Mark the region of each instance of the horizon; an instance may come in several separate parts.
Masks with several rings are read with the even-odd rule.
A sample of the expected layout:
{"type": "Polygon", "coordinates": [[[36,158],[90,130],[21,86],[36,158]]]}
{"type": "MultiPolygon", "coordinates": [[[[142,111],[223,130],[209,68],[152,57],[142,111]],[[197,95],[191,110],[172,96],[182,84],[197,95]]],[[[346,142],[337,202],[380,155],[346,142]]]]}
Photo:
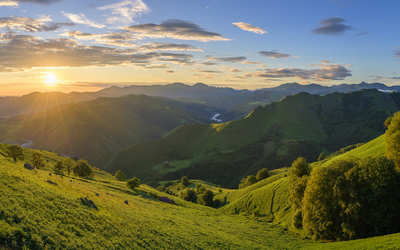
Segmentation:
{"type": "Polygon", "coordinates": [[[397,12],[400,2],[384,2],[377,5],[373,2],[341,0],[272,2],[258,1],[247,3],[235,0],[228,3],[211,1],[191,2],[140,0],[110,0],[106,2],[93,0],[83,2],[74,0],[0,0],[0,81],[0,96],[19,96],[34,92],[95,92],[113,85],[128,86],[139,82],[147,85],[168,84],[179,81],[190,86],[200,81],[210,86],[252,90],[277,86],[290,82],[302,84],[337,85],[345,83],[379,82],[389,86],[400,85],[400,79],[398,70],[400,59],[400,45],[397,35],[388,24],[400,22],[397,12]],[[384,18],[376,19],[370,17],[375,13],[385,13],[384,18]]]}

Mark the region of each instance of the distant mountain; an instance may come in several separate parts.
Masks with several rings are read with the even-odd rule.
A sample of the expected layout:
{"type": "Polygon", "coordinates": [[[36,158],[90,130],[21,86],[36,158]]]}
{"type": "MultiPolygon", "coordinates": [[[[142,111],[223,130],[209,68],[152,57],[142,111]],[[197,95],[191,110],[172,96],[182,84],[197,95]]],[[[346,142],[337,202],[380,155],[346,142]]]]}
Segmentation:
{"type": "Polygon", "coordinates": [[[323,96],[300,93],[270,104],[264,107],[259,106],[246,118],[220,124],[194,124],[181,126],[159,139],[134,145],[113,155],[99,156],[93,156],[88,158],[92,164],[105,170],[112,172],[121,169],[130,174],[144,178],[174,179],[187,174],[189,178],[198,178],[214,182],[218,180],[227,186],[235,186],[242,176],[256,173],[255,171],[263,167],[271,169],[290,165],[293,160],[300,156],[306,157],[309,162],[315,160],[321,152],[329,153],[352,144],[366,142],[384,133],[383,123],[387,117],[397,111],[400,105],[400,94],[396,93],[389,94],[372,89],[348,93],[334,93],[323,96]],[[171,165],[178,168],[162,169],[162,161],[169,161],[171,165]],[[150,171],[152,176],[146,176],[150,171]],[[154,170],[159,173],[155,175],[154,170]]]}
{"type": "MultiPolygon", "coordinates": [[[[30,148],[50,150],[59,153],[81,157],[92,154],[108,154],[117,152],[134,144],[159,138],[171,130],[183,124],[198,123],[205,123],[209,120],[184,108],[186,104],[181,102],[179,108],[163,100],[143,95],[128,95],[123,97],[111,98],[102,97],[95,100],[63,105],[52,108],[33,115],[17,116],[5,120],[6,125],[0,126],[0,141],[10,143],[29,143],[30,148]]],[[[173,101],[178,105],[178,101],[173,101]]],[[[194,103],[191,108],[195,108],[194,103]]]]}

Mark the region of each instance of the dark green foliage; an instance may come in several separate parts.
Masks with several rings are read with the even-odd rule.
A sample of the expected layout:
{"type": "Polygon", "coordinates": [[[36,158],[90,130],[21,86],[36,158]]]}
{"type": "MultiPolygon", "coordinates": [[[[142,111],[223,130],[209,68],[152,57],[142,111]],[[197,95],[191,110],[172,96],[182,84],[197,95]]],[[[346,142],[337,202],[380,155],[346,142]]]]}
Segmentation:
{"type": "Polygon", "coordinates": [[[290,170],[289,187],[290,197],[289,195],[289,200],[292,205],[293,209],[296,210],[302,209],[302,202],[307,184],[308,179],[308,175],[309,175],[311,170],[309,165],[304,158],[300,157],[293,162],[290,170]]]}
{"type": "Polygon", "coordinates": [[[321,161],[325,159],[325,154],[323,152],[319,155],[318,160],[319,161],[321,161]]]}
{"type": "Polygon", "coordinates": [[[126,181],[126,175],[120,170],[118,170],[115,174],[115,178],[120,181],[126,181]]]}
{"type": "Polygon", "coordinates": [[[65,167],[67,171],[67,172],[69,176],[71,172],[74,168],[76,164],[76,163],[73,159],[69,158],[66,158],[68,159],[64,160],[63,164],[65,167]]]}
{"type": "Polygon", "coordinates": [[[187,188],[184,193],[183,192],[182,198],[187,201],[191,201],[195,195],[196,193],[193,189],[189,188],[187,188]]]}
{"type": "Polygon", "coordinates": [[[206,190],[207,189],[203,186],[201,186],[198,191],[198,194],[203,194],[206,190]]]}
{"type": "Polygon", "coordinates": [[[141,180],[136,177],[133,178],[129,180],[127,180],[127,187],[134,190],[135,188],[140,186],[141,182],[141,180]]]}
{"type": "Polygon", "coordinates": [[[161,186],[157,187],[157,190],[163,192],[166,190],[165,186],[161,186]]]}
{"type": "Polygon", "coordinates": [[[290,171],[291,176],[294,178],[299,178],[305,175],[309,175],[311,170],[310,167],[305,158],[301,157],[297,158],[292,164],[290,171]]]}
{"type": "Polygon", "coordinates": [[[303,207],[303,228],[317,239],[341,240],[345,240],[376,236],[398,232],[400,231],[400,225],[397,220],[400,216],[400,174],[396,171],[394,162],[382,156],[376,157],[368,157],[362,160],[355,158],[351,158],[334,161],[329,167],[318,167],[313,170],[304,194],[303,207]]]}
{"type": "Polygon", "coordinates": [[[9,145],[7,148],[6,153],[7,157],[9,157],[13,159],[15,163],[18,160],[24,160],[24,158],[23,149],[18,145],[9,145]]]}
{"type": "Polygon", "coordinates": [[[196,184],[195,189],[196,193],[199,193],[200,189],[202,186],[201,184],[196,184]]]}
{"type": "Polygon", "coordinates": [[[174,183],[170,182],[168,182],[163,186],[166,188],[172,185],[174,183]]]}
{"type": "Polygon", "coordinates": [[[387,130],[386,131],[386,156],[391,159],[393,159],[398,167],[400,167],[400,112],[396,112],[393,116],[387,130]]]}
{"type": "Polygon", "coordinates": [[[181,184],[185,186],[189,185],[190,183],[190,182],[187,176],[183,176],[181,179],[181,184]]]}
{"type": "Polygon", "coordinates": [[[31,165],[37,169],[44,169],[46,165],[46,161],[41,153],[37,151],[35,151],[32,155],[30,161],[31,165]]]}
{"type": "Polygon", "coordinates": [[[62,161],[57,161],[54,167],[54,170],[60,173],[62,173],[65,168],[65,167],[62,161]]]}
{"type": "Polygon", "coordinates": [[[302,210],[300,209],[297,210],[296,209],[292,216],[292,218],[293,226],[297,229],[303,228],[302,227],[302,210]]]}
{"type": "Polygon", "coordinates": [[[268,178],[270,176],[269,172],[267,168],[264,168],[260,170],[257,173],[256,178],[258,181],[268,178]]]}
{"type": "Polygon", "coordinates": [[[74,174],[74,175],[78,176],[82,178],[86,178],[91,177],[93,176],[93,172],[91,167],[90,166],[87,162],[86,160],[81,160],[83,159],[79,160],[78,161],[76,165],[73,170],[74,174]]]}
{"type": "Polygon", "coordinates": [[[202,194],[201,198],[202,204],[206,206],[213,206],[213,197],[214,195],[212,191],[211,190],[207,190],[202,194]]]}
{"type": "Polygon", "coordinates": [[[391,116],[390,116],[385,120],[384,125],[387,129],[391,123],[393,117],[391,116]]]}

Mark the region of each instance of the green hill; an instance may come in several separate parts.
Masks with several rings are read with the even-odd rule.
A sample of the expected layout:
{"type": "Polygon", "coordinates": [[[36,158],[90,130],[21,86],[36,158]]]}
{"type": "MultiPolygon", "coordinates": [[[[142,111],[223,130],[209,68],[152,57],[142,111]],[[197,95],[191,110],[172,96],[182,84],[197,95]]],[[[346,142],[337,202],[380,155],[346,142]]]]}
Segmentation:
{"type": "MultiPolygon", "coordinates": [[[[330,243],[310,241],[300,234],[287,230],[290,209],[286,204],[285,184],[287,180],[282,173],[264,180],[243,190],[229,192],[226,190],[215,198],[225,195],[230,203],[220,209],[215,209],[190,203],[143,185],[138,190],[129,190],[124,182],[117,181],[109,174],[94,167],[94,178],[84,179],[52,172],[52,167],[57,160],[66,159],[54,153],[42,151],[47,161],[47,167],[43,170],[28,170],[23,167],[23,162],[14,163],[11,159],[4,157],[6,145],[0,143],[0,196],[2,201],[0,205],[0,248],[23,249],[156,249],[354,249],[400,248],[398,234],[352,241],[330,243]],[[149,193],[170,197],[175,200],[179,205],[171,205],[154,199],[149,193]],[[253,207],[259,208],[260,216],[247,216],[253,207]],[[87,197],[97,206],[97,210],[82,200],[87,197]],[[53,184],[47,182],[49,179],[53,184]]],[[[34,150],[24,148],[25,160],[29,159],[34,150]]]]}
{"type": "Polygon", "coordinates": [[[87,159],[94,165],[107,171],[113,172],[121,168],[131,176],[139,176],[147,181],[151,179],[156,180],[178,179],[185,175],[193,179],[201,179],[227,187],[236,187],[241,178],[250,174],[254,174],[263,167],[274,169],[290,165],[298,156],[303,156],[309,161],[316,161],[319,154],[325,150],[333,152],[352,144],[366,142],[384,133],[383,123],[387,117],[398,110],[397,94],[386,94],[373,89],[343,94],[336,93],[323,96],[302,93],[284,98],[278,102],[254,109],[252,113],[243,119],[220,124],[195,124],[180,126],[159,139],[134,145],[113,155],[92,156],[87,159]],[[174,168],[163,169],[161,164],[165,161],[169,161],[174,168]]]}
{"type": "Polygon", "coordinates": [[[58,106],[36,114],[13,117],[5,120],[5,124],[0,127],[0,141],[11,143],[17,143],[22,144],[30,142],[32,148],[49,150],[60,153],[81,157],[93,154],[108,154],[117,152],[134,144],[158,138],[164,135],[169,131],[183,124],[208,122],[208,119],[187,110],[179,108],[157,99],[143,95],[130,95],[116,98],[99,98],[95,100],[58,106]]]}

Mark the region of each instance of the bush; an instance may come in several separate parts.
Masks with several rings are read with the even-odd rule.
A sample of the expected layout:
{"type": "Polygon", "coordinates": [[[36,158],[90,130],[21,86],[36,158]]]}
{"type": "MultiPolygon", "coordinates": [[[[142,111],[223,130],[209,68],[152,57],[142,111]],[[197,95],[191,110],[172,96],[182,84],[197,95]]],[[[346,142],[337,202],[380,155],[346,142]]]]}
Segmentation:
{"type": "Polygon", "coordinates": [[[267,168],[264,168],[260,170],[257,172],[256,178],[258,182],[259,181],[267,178],[270,176],[269,172],[267,168]]]}
{"type": "Polygon", "coordinates": [[[400,167],[400,116],[400,112],[398,112],[393,115],[389,122],[387,119],[388,128],[386,131],[386,156],[391,159],[393,159],[398,167],[400,167]]]}
{"type": "Polygon", "coordinates": [[[293,226],[297,229],[301,229],[302,227],[302,210],[298,209],[297,211],[296,209],[292,216],[292,218],[293,226]]]}
{"type": "Polygon", "coordinates": [[[82,178],[85,178],[92,177],[94,174],[91,167],[90,166],[86,160],[78,160],[77,164],[76,165],[73,170],[74,174],[74,175],[78,176],[82,178]]]}
{"type": "Polygon", "coordinates": [[[139,187],[141,183],[141,180],[136,177],[133,178],[129,180],[127,180],[127,184],[128,188],[133,189],[133,190],[137,187],[139,187]]]}
{"type": "Polygon", "coordinates": [[[194,190],[189,188],[188,187],[182,197],[185,201],[191,201],[195,194],[196,194],[194,190]]]}
{"type": "Polygon", "coordinates": [[[190,184],[190,182],[188,178],[189,177],[183,176],[181,179],[182,186],[183,184],[185,187],[190,184]]]}
{"type": "Polygon", "coordinates": [[[62,173],[65,167],[64,166],[63,162],[59,161],[58,160],[54,167],[54,170],[57,172],[62,173]]]}
{"type": "Polygon", "coordinates": [[[342,240],[347,240],[381,235],[395,233],[400,231],[400,225],[397,220],[400,218],[400,194],[398,191],[400,188],[400,174],[396,171],[394,162],[383,156],[377,157],[369,157],[362,160],[355,158],[350,158],[336,161],[327,167],[317,167],[312,172],[306,189],[304,194],[303,207],[303,228],[317,239],[342,240]]]}
{"type": "Polygon", "coordinates": [[[30,160],[31,165],[37,169],[44,169],[46,165],[46,161],[41,153],[36,151],[36,152],[33,153],[30,160]]]}
{"type": "Polygon", "coordinates": [[[214,195],[212,191],[211,190],[207,190],[202,194],[201,198],[202,204],[206,206],[212,206],[213,204],[213,197],[214,195]]]}
{"type": "Polygon", "coordinates": [[[118,170],[117,172],[116,170],[115,177],[118,181],[126,181],[126,179],[127,179],[125,174],[120,170],[118,170]]]}
{"type": "Polygon", "coordinates": [[[6,156],[11,158],[15,161],[13,162],[17,162],[17,160],[19,160],[23,161],[24,159],[23,149],[18,145],[9,145],[8,147],[7,145],[6,156]]]}
{"type": "Polygon", "coordinates": [[[165,186],[161,186],[157,187],[157,190],[163,192],[166,190],[165,186]]]}

